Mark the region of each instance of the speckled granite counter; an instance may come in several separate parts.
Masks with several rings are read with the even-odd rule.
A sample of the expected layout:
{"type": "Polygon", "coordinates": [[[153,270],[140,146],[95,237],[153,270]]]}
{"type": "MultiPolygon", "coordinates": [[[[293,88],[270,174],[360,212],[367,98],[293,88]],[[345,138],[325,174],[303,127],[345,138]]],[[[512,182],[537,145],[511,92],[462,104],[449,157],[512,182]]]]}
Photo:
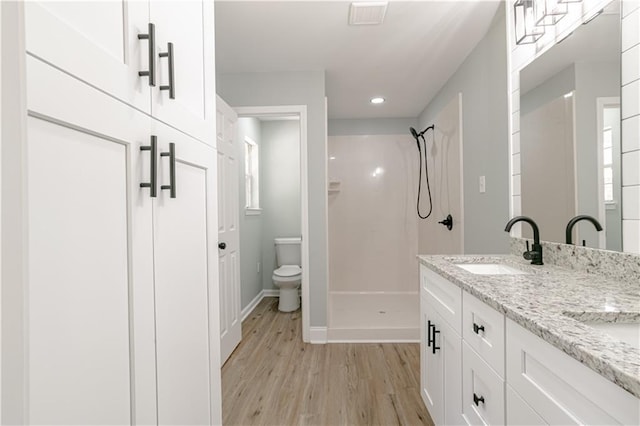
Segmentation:
{"type": "Polygon", "coordinates": [[[626,343],[616,339],[579,321],[606,322],[640,322],[640,279],[622,281],[591,273],[572,270],[552,265],[534,266],[524,259],[512,255],[496,256],[462,256],[419,256],[420,263],[444,277],[530,331],[631,393],[640,399],[640,351],[626,343]],[[523,275],[477,275],[458,267],[455,263],[500,263],[509,265],[528,273],[523,275]]]}

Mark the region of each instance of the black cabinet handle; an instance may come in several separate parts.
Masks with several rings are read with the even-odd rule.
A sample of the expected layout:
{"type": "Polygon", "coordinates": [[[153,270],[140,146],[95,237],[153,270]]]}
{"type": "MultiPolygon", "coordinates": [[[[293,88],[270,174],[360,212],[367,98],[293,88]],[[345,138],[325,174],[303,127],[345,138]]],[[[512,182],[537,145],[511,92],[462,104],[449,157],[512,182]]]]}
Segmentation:
{"type": "Polygon", "coordinates": [[[427,327],[428,327],[427,342],[427,346],[430,347],[432,342],[431,331],[431,329],[432,325],[430,320],[428,320],[427,327]]]}
{"type": "Polygon", "coordinates": [[[146,182],[140,183],[140,188],[150,188],[150,197],[155,198],[157,195],[157,138],[155,135],[151,135],[150,140],[150,145],[146,145],[140,146],[140,151],[150,151],[150,181],[146,182]]]}
{"type": "Polygon", "coordinates": [[[437,350],[438,350],[442,349],[438,346],[436,346],[436,334],[439,334],[440,332],[440,331],[436,329],[435,325],[433,325],[433,337],[432,342],[433,344],[432,349],[432,353],[435,354],[437,350]]]}
{"type": "Polygon", "coordinates": [[[176,188],[175,165],[175,143],[169,143],[169,151],[160,153],[161,157],[165,157],[168,156],[170,161],[169,165],[170,169],[170,185],[161,185],[161,190],[170,190],[170,198],[176,198],[176,188]]]}
{"type": "Polygon", "coordinates": [[[473,325],[473,329],[474,333],[479,334],[480,331],[484,332],[485,331],[485,327],[483,325],[479,325],[474,322],[473,325]]]}
{"type": "Polygon", "coordinates": [[[480,396],[480,397],[474,393],[473,394],[473,401],[476,406],[480,406],[479,405],[480,402],[484,404],[485,402],[485,400],[483,396],[480,396]]]}
{"type": "Polygon", "coordinates": [[[155,25],[152,23],[148,23],[148,34],[138,34],[138,40],[148,40],[148,70],[144,71],[139,71],[138,74],[140,76],[149,76],[149,86],[155,86],[155,25]]]}
{"type": "Polygon", "coordinates": [[[169,85],[161,85],[159,90],[169,90],[169,95],[170,99],[175,99],[175,92],[174,69],[174,58],[173,43],[169,42],[167,45],[167,52],[160,52],[159,57],[168,57],[168,69],[169,85]]]}
{"type": "Polygon", "coordinates": [[[220,242],[218,245],[219,249],[220,249],[224,250],[226,247],[226,243],[224,242],[220,242]]]}

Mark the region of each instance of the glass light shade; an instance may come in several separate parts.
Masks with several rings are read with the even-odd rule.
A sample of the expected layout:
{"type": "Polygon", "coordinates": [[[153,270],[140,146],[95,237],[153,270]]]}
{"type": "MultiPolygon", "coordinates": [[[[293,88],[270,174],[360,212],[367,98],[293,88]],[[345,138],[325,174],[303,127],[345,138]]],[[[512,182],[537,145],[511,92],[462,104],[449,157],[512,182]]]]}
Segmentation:
{"type": "Polygon", "coordinates": [[[568,5],[557,0],[534,0],[534,12],[536,25],[541,26],[554,25],[568,13],[568,5]]]}
{"type": "Polygon", "coordinates": [[[535,43],[545,32],[544,27],[539,27],[535,25],[534,4],[533,0],[516,0],[514,4],[514,25],[516,41],[516,44],[528,44],[535,43]]]}

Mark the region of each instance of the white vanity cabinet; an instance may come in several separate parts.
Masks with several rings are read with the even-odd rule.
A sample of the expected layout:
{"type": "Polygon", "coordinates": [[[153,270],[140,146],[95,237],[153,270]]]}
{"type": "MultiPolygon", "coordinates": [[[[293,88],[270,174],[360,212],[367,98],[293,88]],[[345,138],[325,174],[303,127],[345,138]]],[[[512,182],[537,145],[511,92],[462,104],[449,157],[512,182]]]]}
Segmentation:
{"type": "Polygon", "coordinates": [[[421,396],[435,424],[445,424],[450,425],[463,424],[461,401],[461,390],[462,341],[460,333],[462,315],[460,310],[461,306],[461,289],[421,265],[421,396]]]}
{"type": "Polygon", "coordinates": [[[640,425],[640,400],[633,395],[519,325],[477,298],[421,264],[421,395],[436,425],[455,424],[484,425],[499,424],[520,425],[543,424],[559,425],[574,424],[640,425]],[[440,331],[434,338],[433,329],[440,331]]]}

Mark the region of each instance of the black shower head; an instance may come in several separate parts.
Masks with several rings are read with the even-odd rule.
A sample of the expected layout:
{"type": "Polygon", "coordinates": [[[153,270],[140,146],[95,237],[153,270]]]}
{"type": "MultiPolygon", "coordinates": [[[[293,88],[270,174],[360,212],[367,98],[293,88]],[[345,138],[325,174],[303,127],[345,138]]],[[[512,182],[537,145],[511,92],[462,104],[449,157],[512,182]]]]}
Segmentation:
{"type": "Polygon", "coordinates": [[[417,139],[419,136],[415,129],[412,127],[410,127],[410,131],[413,137],[417,139]]]}

